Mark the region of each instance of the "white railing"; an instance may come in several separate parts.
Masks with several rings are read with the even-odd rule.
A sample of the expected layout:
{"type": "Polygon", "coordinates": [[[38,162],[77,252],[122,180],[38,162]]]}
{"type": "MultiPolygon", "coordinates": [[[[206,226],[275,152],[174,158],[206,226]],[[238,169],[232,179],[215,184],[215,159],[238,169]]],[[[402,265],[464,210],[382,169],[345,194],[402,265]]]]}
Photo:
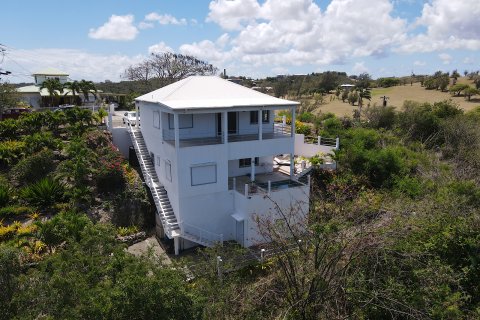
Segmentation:
{"type": "Polygon", "coordinates": [[[339,137],[335,138],[323,137],[319,136],[317,137],[305,137],[304,139],[304,143],[306,144],[321,145],[331,147],[333,147],[337,149],[339,148],[339,137]]]}
{"type": "Polygon", "coordinates": [[[209,245],[213,245],[217,244],[223,245],[223,234],[217,234],[199,227],[188,224],[182,221],[179,224],[182,236],[193,241],[203,244],[209,245]]]}
{"type": "MultiPolygon", "coordinates": [[[[260,183],[254,182],[246,183],[242,185],[238,185],[235,178],[233,179],[230,191],[231,190],[234,190],[248,198],[252,195],[258,194],[263,195],[269,195],[274,192],[291,188],[302,187],[310,185],[310,175],[308,175],[308,182],[309,183],[305,184],[296,180],[292,180],[276,181],[273,182],[269,180],[265,183],[260,183]]],[[[304,173],[307,174],[308,172],[304,173]]]]}

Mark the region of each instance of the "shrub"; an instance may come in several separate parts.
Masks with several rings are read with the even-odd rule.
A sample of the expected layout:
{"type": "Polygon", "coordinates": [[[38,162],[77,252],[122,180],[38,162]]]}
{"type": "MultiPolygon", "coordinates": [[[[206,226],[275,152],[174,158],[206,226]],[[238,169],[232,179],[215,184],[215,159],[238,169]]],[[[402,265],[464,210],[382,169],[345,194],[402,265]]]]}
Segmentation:
{"type": "Polygon", "coordinates": [[[15,181],[17,185],[22,185],[33,182],[37,181],[44,177],[55,169],[53,152],[49,150],[44,150],[23,159],[19,162],[12,168],[10,176],[15,181]]]}
{"type": "Polygon", "coordinates": [[[12,119],[6,119],[2,121],[0,121],[0,140],[10,140],[15,139],[18,135],[18,123],[16,120],[12,119]]]}
{"type": "Polygon", "coordinates": [[[313,123],[313,122],[315,119],[315,115],[309,112],[304,112],[306,113],[299,114],[297,117],[297,118],[300,122],[304,122],[313,123]]]}
{"type": "Polygon", "coordinates": [[[8,166],[12,165],[18,161],[25,153],[25,143],[21,141],[5,141],[0,143],[0,166],[8,166]]]}
{"type": "Polygon", "coordinates": [[[7,205],[10,200],[10,190],[8,186],[0,185],[0,207],[5,207],[3,206],[7,205]]]}
{"type": "Polygon", "coordinates": [[[34,211],[31,207],[19,206],[6,206],[2,208],[0,208],[0,220],[4,218],[12,218],[20,216],[25,216],[29,215],[34,211]]]}
{"type": "Polygon", "coordinates": [[[26,187],[21,191],[21,195],[23,199],[27,201],[29,204],[43,208],[49,207],[57,202],[61,202],[64,197],[64,188],[63,184],[51,178],[47,177],[31,185],[26,187]]]}
{"type": "Polygon", "coordinates": [[[367,121],[367,126],[373,128],[379,129],[380,128],[391,129],[395,122],[396,114],[394,108],[390,106],[386,107],[374,105],[367,107],[364,111],[364,115],[367,121]]]}
{"type": "Polygon", "coordinates": [[[45,148],[54,150],[58,148],[61,142],[57,139],[55,139],[51,132],[42,132],[40,133],[33,133],[35,134],[25,136],[23,140],[25,143],[26,149],[28,153],[32,153],[37,152],[45,148]]]}
{"type": "Polygon", "coordinates": [[[306,124],[303,123],[299,121],[296,121],[295,124],[296,133],[300,134],[309,135],[311,134],[311,127],[306,124]]]}

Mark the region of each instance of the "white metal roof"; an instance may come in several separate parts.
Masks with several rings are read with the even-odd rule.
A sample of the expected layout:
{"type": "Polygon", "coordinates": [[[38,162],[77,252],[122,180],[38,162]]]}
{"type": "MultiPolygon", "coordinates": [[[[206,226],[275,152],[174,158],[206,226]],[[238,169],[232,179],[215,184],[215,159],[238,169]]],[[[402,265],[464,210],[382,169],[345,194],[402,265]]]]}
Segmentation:
{"type": "Polygon", "coordinates": [[[33,75],[45,75],[56,76],[54,75],[61,76],[66,76],[70,75],[66,73],[54,68],[46,68],[48,69],[41,70],[37,72],[34,72],[33,75]]]}
{"type": "Polygon", "coordinates": [[[228,81],[216,76],[192,76],[141,96],[134,100],[139,101],[157,103],[164,105],[172,109],[203,109],[218,108],[241,107],[266,106],[294,106],[300,104],[297,102],[276,98],[228,81]]]}

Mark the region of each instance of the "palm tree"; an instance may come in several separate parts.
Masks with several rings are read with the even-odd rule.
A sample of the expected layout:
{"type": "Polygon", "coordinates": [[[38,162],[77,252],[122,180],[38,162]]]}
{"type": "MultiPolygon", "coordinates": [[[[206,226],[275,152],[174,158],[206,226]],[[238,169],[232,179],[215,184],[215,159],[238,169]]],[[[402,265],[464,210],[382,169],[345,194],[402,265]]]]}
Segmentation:
{"type": "Polygon", "coordinates": [[[40,90],[45,89],[47,89],[48,92],[51,100],[51,105],[53,105],[54,101],[54,97],[60,95],[58,94],[63,92],[63,86],[58,79],[49,78],[51,79],[47,79],[40,85],[40,90]]]}
{"type": "Polygon", "coordinates": [[[91,81],[87,81],[83,79],[79,82],[80,91],[83,93],[85,100],[85,101],[89,101],[89,93],[91,93],[91,91],[96,98],[96,94],[97,90],[93,82],[91,81]]]}
{"type": "Polygon", "coordinates": [[[358,93],[358,107],[360,115],[361,115],[361,113],[363,105],[363,99],[371,100],[371,92],[369,88],[359,88],[357,89],[358,93]]]}
{"type": "MultiPolygon", "coordinates": [[[[75,80],[76,81],[70,82],[66,82],[64,85],[65,88],[71,91],[75,105],[79,105],[80,104],[77,97],[77,93],[81,92],[81,87],[79,82],[75,80]]],[[[67,92],[64,94],[66,95],[69,93],[67,92]]]]}

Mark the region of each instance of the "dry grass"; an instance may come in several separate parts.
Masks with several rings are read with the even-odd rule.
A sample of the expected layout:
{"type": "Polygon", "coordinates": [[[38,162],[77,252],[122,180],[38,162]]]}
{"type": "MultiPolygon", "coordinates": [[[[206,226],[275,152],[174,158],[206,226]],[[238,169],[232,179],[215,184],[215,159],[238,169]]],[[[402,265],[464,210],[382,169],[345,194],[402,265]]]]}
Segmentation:
{"type": "MultiPolygon", "coordinates": [[[[441,101],[451,99],[463,109],[467,111],[472,109],[480,105],[480,96],[475,96],[471,101],[467,101],[462,97],[453,97],[447,92],[442,92],[435,90],[427,90],[420,85],[420,83],[415,83],[412,85],[408,84],[404,86],[398,86],[387,88],[376,88],[372,90],[372,97],[370,104],[382,105],[382,96],[389,96],[388,105],[397,107],[398,109],[402,108],[404,101],[409,100],[416,101],[421,103],[426,102],[432,103],[441,101]]],[[[326,103],[319,107],[316,111],[324,113],[329,112],[336,114],[337,116],[352,115],[353,111],[358,105],[352,106],[339,100],[333,95],[329,95],[325,97],[326,103]]],[[[459,79],[459,83],[472,83],[467,79],[463,77],[459,79]]],[[[363,105],[367,105],[370,101],[365,101],[363,105]]]]}

